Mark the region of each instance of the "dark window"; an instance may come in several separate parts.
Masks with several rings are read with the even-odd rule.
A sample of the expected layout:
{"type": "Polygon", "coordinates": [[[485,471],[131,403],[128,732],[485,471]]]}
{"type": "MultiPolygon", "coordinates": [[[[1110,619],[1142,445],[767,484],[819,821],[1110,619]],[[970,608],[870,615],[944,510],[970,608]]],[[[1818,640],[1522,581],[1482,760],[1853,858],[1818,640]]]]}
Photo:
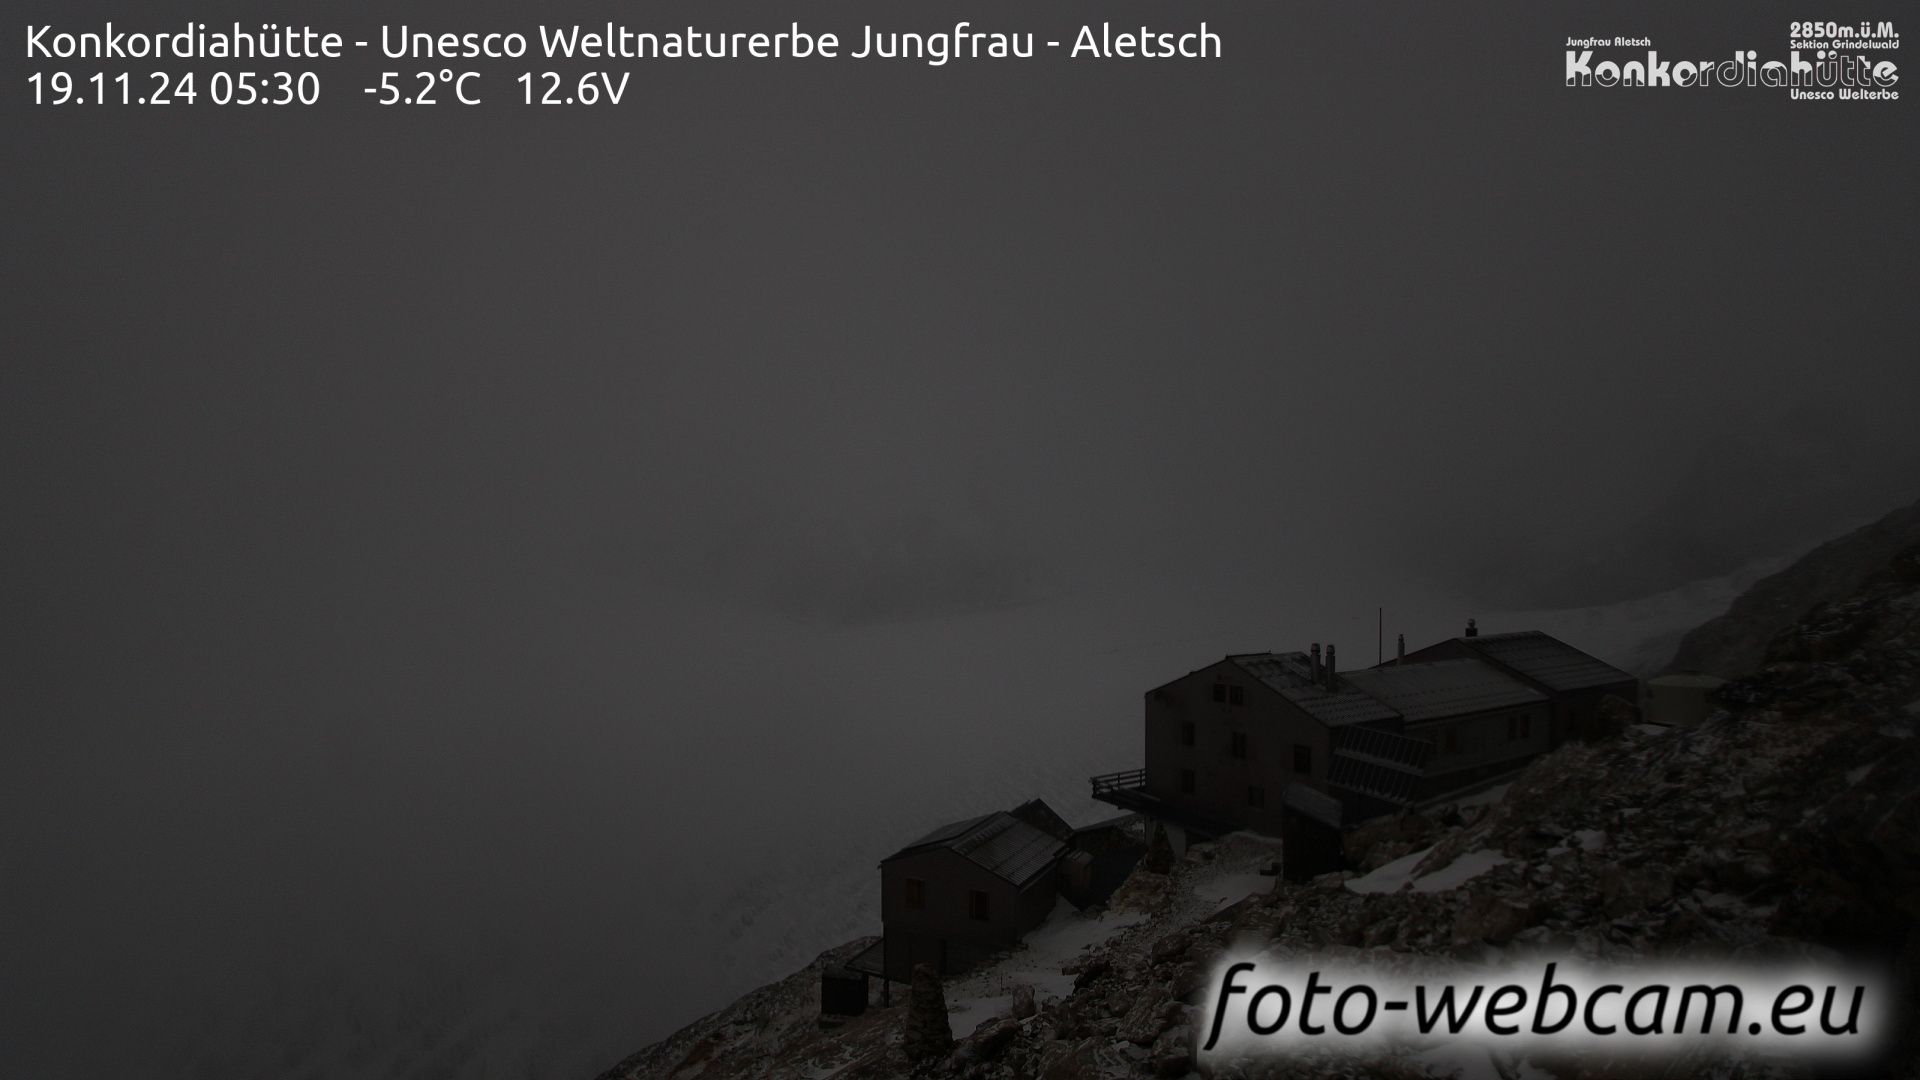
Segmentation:
{"type": "Polygon", "coordinates": [[[1196,787],[1194,770],[1184,768],[1180,773],[1180,793],[1185,794],[1193,794],[1196,787]]]}
{"type": "Polygon", "coordinates": [[[907,909],[918,910],[925,908],[925,883],[922,879],[906,878],[904,884],[904,900],[907,909]]]}
{"type": "Polygon", "coordinates": [[[1230,754],[1233,758],[1242,759],[1247,758],[1247,735],[1243,732],[1231,732],[1230,754]]]}
{"type": "Polygon", "coordinates": [[[1311,747],[1305,744],[1294,744],[1293,751],[1293,768],[1296,773],[1307,774],[1312,773],[1312,754],[1311,747]]]}
{"type": "Polygon", "coordinates": [[[1244,702],[1244,688],[1238,685],[1229,686],[1229,700],[1231,705],[1242,705],[1244,702]]]}
{"type": "Polygon", "coordinates": [[[1250,807],[1265,807],[1264,787],[1259,786],[1249,786],[1247,790],[1247,802],[1250,807]]]}
{"type": "Polygon", "coordinates": [[[1531,714],[1523,714],[1519,717],[1518,726],[1518,733],[1520,738],[1524,739],[1530,737],[1530,728],[1531,714]]]}
{"type": "Polygon", "coordinates": [[[1450,728],[1444,732],[1444,738],[1443,743],[1445,752],[1450,753],[1458,752],[1459,746],[1458,733],[1456,729],[1450,728]]]}
{"type": "Polygon", "coordinates": [[[1217,702],[1225,702],[1227,699],[1227,687],[1223,684],[1215,683],[1212,688],[1213,700],[1217,702]]]}
{"type": "Polygon", "coordinates": [[[970,918],[980,921],[989,921],[989,898],[987,893],[977,890],[972,890],[969,896],[969,912],[970,918]]]}
{"type": "Polygon", "coordinates": [[[1189,721],[1183,721],[1180,726],[1180,742],[1182,746],[1190,747],[1195,745],[1196,739],[1196,732],[1194,723],[1189,721]]]}

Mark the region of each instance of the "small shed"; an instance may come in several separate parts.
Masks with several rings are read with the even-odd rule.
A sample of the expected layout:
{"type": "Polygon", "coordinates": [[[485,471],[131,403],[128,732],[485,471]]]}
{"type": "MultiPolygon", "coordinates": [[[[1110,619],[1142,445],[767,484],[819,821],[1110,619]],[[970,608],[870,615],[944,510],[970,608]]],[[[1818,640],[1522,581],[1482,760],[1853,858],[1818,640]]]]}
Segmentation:
{"type": "Polygon", "coordinates": [[[1042,801],[1033,800],[1014,808],[944,825],[894,853],[881,863],[884,970],[891,981],[908,982],[916,964],[928,964],[942,974],[966,971],[990,955],[1015,944],[1053,909],[1062,885],[1062,863],[1070,853],[1074,830],[1042,801]]]}
{"type": "Polygon", "coordinates": [[[869,992],[869,975],[841,965],[829,965],[822,968],[820,1010],[823,1014],[841,1016],[857,1016],[863,1014],[867,1008],[869,992]]]}

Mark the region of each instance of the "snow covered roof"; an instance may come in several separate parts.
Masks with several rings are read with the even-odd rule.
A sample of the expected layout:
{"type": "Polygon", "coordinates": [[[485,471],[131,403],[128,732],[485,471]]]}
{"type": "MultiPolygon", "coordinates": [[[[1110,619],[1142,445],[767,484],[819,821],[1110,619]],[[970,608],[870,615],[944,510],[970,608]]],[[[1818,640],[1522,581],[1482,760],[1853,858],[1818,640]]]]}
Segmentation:
{"type": "Polygon", "coordinates": [[[942,825],[902,848],[900,853],[904,853],[918,848],[944,844],[964,834],[970,830],[1003,812],[998,811],[942,825]]]}
{"type": "Polygon", "coordinates": [[[1562,692],[1636,681],[1633,676],[1538,630],[1456,638],[1473,652],[1557,691],[1562,692]]]}
{"type": "Polygon", "coordinates": [[[1395,719],[1398,714],[1390,707],[1352,686],[1346,673],[1339,673],[1341,690],[1330,691],[1314,683],[1309,673],[1309,660],[1304,652],[1236,654],[1228,659],[1322,723],[1334,726],[1395,719]]]}
{"type": "Polygon", "coordinates": [[[1487,710],[1544,703],[1548,697],[1484,661],[1469,658],[1389,666],[1353,672],[1343,678],[1357,688],[1390,706],[1411,723],[1444,717],[1466,715],[1487,710]]]}
{"type": "MultiPolygon", "coordinates": [[[[1070,849],[1060,836],[1008,811],[996,812],[944,825],[889,856],[882,863],[931,849],[942,848],[953,851],[1017,887],[1024,886],[1045,871],[1070,849]]],[[[1058,820],[1042,802],[1035,800],[1016,809],[1026,816],[1033,816],[1034,803],[1058,820]]]]}

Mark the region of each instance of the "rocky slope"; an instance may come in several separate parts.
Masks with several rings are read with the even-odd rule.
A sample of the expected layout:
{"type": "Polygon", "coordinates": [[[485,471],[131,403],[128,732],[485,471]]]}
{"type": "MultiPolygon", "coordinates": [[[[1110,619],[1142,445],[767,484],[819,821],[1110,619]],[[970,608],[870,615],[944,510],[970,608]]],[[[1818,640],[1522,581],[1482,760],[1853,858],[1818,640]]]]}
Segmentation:
{"type": "Polygon", "coordinates": [[[1920,541],[1920,506],[1919,502],[1891,512],[1877,521],[1819,546],[1781,571],[1754,583],[1722,614],[1686,634],[1665,670],[1702,672],[1731,678],[1755,670],[1762,662],[1765,648],[1774,633],[1818,604],[1846,596],[1899,551],[1920,541]]]}
{"type": "MultiPolygon", "coordinates": [[[[1633,726],[1605,741],[1567,746],[1538,761],[1497,800],[1380,822],[1349,842],[1359,869],[1296,885],[1279,882],[1221,910],[1193,902],[1199,883],[1217,879],[1222,865],[1249,858],[1244,836],[1194,848],[1160,874],[1142,864],[1104,915],[1139,913],[1061,964],[1061,982],[1029,1008],[954,1027],[953,1049],[910,1061],[900,1039],[914,1009],[898,1002],[829,1031],[815,1023],[816,968],[761,991],[630,1059],[606,1078],[721,1076],[1048,1078],[1182,1076],[1200,1069],[1192,1054],[1197,1002],[1221,953],[1259,950],[1278,957],[1442,957],[1492,961],[1558,954],[1602,962],[1676,953],[1702,958],[1874,956],[1911,983],[1920,967],[1920,573],[1920,546],[1899,552],[1844,599],[1820,605],[1767,643],[1756,672],[1723,688],[1724,710],[1696,729],[1633,726]]],[[[1573,1049],[1518,1062],[1437,1044],[1360,1057],[1207,1064],[1217,1075],[1558,1077],[1834,1075],[1792,1062],[1730,1062],[1722,1052],[1633,1063],[1573,1049]]],[[[1920,1078],[1920,1047],[1909,1034],[1863,1075],[1920,1078]]]]}

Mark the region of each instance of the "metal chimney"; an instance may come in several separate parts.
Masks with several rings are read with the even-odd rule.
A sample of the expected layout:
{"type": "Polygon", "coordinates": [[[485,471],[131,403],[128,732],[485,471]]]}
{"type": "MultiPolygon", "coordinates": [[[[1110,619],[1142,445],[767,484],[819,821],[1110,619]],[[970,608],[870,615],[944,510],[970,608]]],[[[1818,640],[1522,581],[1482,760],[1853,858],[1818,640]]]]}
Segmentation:
{"type": "Polygon", "coordinates": [[[1327,647],[1325,655],[1325,686],[1329,691],[1336,690],[1338,686],[1335,655],[1335,646],[1330,643],[1327,647]]]}
{"type": "Polygon", "coordinates": [[[1475,618],[1468,618],[1464,636],[1469,638],[1478,637],[1478,632],[1475,618]]]}
{"type": "Polygon", "coordinates": [[[1322,677],[1321,670],[1321,651],[1319,643],[1315,642],[1311,645],[1310,654],[1310,681],[1315,684],[1319,683],[1322,677]]]}

